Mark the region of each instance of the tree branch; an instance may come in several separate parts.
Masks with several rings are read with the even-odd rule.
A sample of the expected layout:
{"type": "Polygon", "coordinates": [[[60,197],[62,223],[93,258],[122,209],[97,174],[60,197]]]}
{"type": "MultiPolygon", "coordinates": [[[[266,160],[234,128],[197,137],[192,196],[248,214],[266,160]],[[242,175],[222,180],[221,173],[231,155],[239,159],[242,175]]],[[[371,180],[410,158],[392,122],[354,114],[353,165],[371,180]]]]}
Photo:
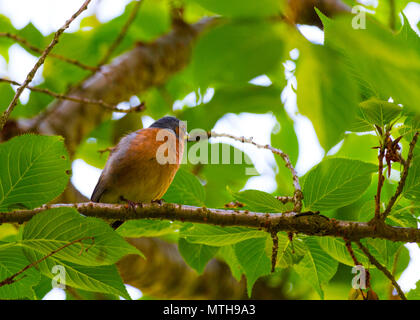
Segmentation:
{"type": "MultiPolygon", "coordinates": [[[[21,44],[30,50],[37,53],[42,54],[43,50],[37,47],[36,47],[30,43],[25,39],[17,35],[7,32],[0,32],[0,37],[5,37],[13,40],[21,44]]],[[[72,64],[82,69],[94,72],[98,71],[98,67],[95,67],[87,65],[82,63],[77,60],[66,57],[58,54],[52,53],[48,55],[53,58],[61,60],[70,64],[72,64]]]]}
{"type": "Polygon", "coordinates": [[[133,207],[123,204],[111,204],[87,202],[88,203],[62,204],[47,205],[31,210],[21,210],[5,213],[0,213],[0,223],[12,222],[17,223],[22,223],[31,219],[34,215],[52,208],[74,208],[83,215],[101,218],[110,220],[117,219],[122,221],[136,219],[165,219],[175,221],[201,223],[222,226],[241,226],[259,229],[283,231],[318,236],[329,236],[345,238],[351,241],[355,241],[364,238],[379,238],[393,241],[410,242],[420,242],[420,229],[396,227],[385,225],[381,229],[367,223],[329,219],[321,215],[311,212],[298,213],[292,212],[272,214],[244,211],[225,210],[166,203],[160,205],[156,203],[137,205],[133,207]]]}
{"type": "Polygon", "coordinates": [[[135,19],[139,10],[140,6],[143,2],[143,0],[136,0],[136,2],[127,20],[121,29],[120,32],[103,57],[98,64],[98,68],[99,67],[108,62],[112,54],[121,42],[125,36],[129,28],[135,19]]]}
{"type": "MultiPolygon", "coordinates": [[[[81,243],[84,240],[90,239],[94,242],[94,237],[85,237],[83,238],[77,239],[70,242],[52,251],[38,260],[31,263],[26,266],[16,273],[12,275],[1,281],[0,282],[0,287],[7,285],[12,284],[21,279],[16,280],[16,277],[32,267],[33,267],[60,251],[72,245],[77,243],[81,243]]],[[[84,250],[87,252],[88,248],[84,250]]]]}
{"type": "Polygon", "coordinates": [[[87,7],[91,0],[86,0],[76,13],[74,13],[70,19],[55,33],[52,41],[43,52],[41,56],[28,74],[23,84],[18,88],[14,97],[10,103],[8,107],[0,118],[0,131],[2,130],[9,117],[17,103],[19,98],[23,91],[29,84],[32,80],[38,70],[44,62],[47,56],[57,43],[60,36],[69,26],[87,7]]]}
{"type": "MultiPolygon", "coordinates": [[[[27,85],[27,89],[33,91],[38,92],[49,95],[57,99],[62,100],[67,100],[80,103],[98,105],[103,107],[111,111],[115,112],[128,113],[144,111],[145,107],[144,103],[139,104],[138,106],[131,107],[128,109],[121,109],[114,105],[111,105],[101,100],[96,100],[80,97],[70,96],[53,92],[48,89],[35,87],[27,85]]],[[[21,84],[15,81],[3,78],[0,78],[0,82],[6,82],[14,85],[21,86],[21,84]]]]}

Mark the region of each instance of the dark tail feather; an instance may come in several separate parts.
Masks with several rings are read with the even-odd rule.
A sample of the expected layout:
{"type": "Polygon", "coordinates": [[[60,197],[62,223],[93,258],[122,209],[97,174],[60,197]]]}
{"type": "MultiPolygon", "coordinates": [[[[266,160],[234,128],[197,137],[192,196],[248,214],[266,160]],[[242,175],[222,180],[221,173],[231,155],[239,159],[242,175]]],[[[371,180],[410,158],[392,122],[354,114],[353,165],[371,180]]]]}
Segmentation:
{"type": "Polygon", "coordinates": [[[118,220],[116,221],[115,221],[110,224],[113,229],[115,230],[119,227],[124,223],[124,221],[118,220]]]}

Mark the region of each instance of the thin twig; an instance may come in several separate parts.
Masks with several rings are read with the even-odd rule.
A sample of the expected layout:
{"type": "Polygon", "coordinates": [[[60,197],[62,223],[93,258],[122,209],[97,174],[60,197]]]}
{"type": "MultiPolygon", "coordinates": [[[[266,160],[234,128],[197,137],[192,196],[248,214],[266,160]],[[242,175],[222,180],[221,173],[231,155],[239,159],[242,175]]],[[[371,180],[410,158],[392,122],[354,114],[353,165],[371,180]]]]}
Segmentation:
{"type": "Polygon", "coordinates": [[[275,230],[272,230],[271,235],[273,244],[272,248],[271,265],[271,271],[272,273],[275,272],[276,262],[277,264],[278,246],[278,237],[277,230],[273,229],[275,230]]]}
{"type": "Polygon", "coordinates": [[[379,221],[381,208],[381,196],[382,188],[384,181],[385,178],[383,174],[383,161],[385,154],[385,147],[381,145],[378,157],[378,179],[377,192],[375,196],[375,217],[376,221],[379,221]]]}
{"type": "Polygon", "coordinates": [[[135,19],[137,15],[138,11],[143,0],[139,1],[140,0],[137,0],[130,14],[130,15],[124,25],[121,29],[120,32],[117,37],[108,49],[106,53],[103,57],[99,62],[97,66],[99,67],[103,65],[108,62],[109,59],[112,54],[121,42],[125,36],[129,28],[135,19]]]}
{"type": "MultiPolygon", "coordinates": [[[[395,254],[394,261],[393,260],[393,265],[391,273],[395,278],[395,275],[397,271],[398,262],[402,248],[404,247],[402,246],[400,246],[395,254]]],[[[391,283],[390,287],[389,298],[392,299],[394,297],[393,292],[393,287],[391,283]]]]}
{"type": "Polygon", "coordinates": [[[289,202],[293,202],[295,201],[294,197],[286,196],[276,196],[275,198],[284,204],[285,204],[289,202]]]}
{"type": "Polygon", "coordinates": [[[70,19],[55,33],[52,41],[43,52],[41,56],[28,74],[23,84],[18,88],[14,97],[7,108],[4,112],[0,119],[0,131],[2,130],[10,115],[14,109],[17,104],[19,98],[25,88],[27,87],[34,77],[37,71],[42,65],[50,52],[58,42],[60,36],[79,15],[86,9],[91,0],[86,0],[76,13],[74,13],[70,19]]]}
{"type": "MultiPolygon", "coordinates": [[[[358,260],[351,245],[351,241],[344,239],[345,241],[346,248],[350,255],[356,267],[357,265],[364,267],[363,266],[358,260]]],[[[366,287],[370,289],[371,291],[370,278],[370,274],[368,270],[366,270],[366,287]]],[[[364,300],[367,300],[367,295],[366,297],[362,289],[363,288],[359,288],[361,294],[364,300]]]]}
{"type": "MultiPolygon", "coordinates": [[[[43,50],[31,44],[30,42],[23,38],[17,35],[7,32],[0,32],[0,37],[6,37],[15,41],[21,44],[32,51],[41,54],[43,53],[43,50]]],[[[70,64],[72,64],[82,69],[94,72],[98,71],[99,69],[98,67],[90,66],[82,63],[77,60],[66,57],[58,54],[52,53],[48,55],[53,58],[61,60],[70,64]]]]}
{"type": "Polygon", "coordinates": [[[395,31],[396,27],[396,9],[395,0],[389,0],[389,15],[390,13],[389,20],[389,25],[391,29],[391,30],[395,31]]]}
{"type": "Polygon", "coordinates": [[[82,243],[83,240],[91,239],[93,243],[94,239],[93,237],[85,237],[83,238],[74,240],[52,251],[47,255],[38,260],[31,263],[16,273],[12,275],[1,281],[0,282],[0,287],[14,283],[19,280],[23,278],[23,277],[17,280],[15,278],[30,268],[35,266],[53,255],[66,248],[76,243],[82,243]]]}
{"type": "Polygon", "coordinates": [[[404,168],[399,182],[395,193],[391,198],[388,203],[386,208],[382,215],[382,219],[385,220],[388,215],[391,211],[393,206],[398,198],[402,192],[408,175],[409,168],[413,159],[414,149],[418,139],[419,133],[420,132],[416,132],[413,137],[412,141],[410,143],[408,155],[406,160],[404,164],[404,168]]]}
{"type": "MultiPolygon", "coordinates": [[[[132,107],[128,109],[122,109],[115,106],[107,103],[101,100],[94,100],[86,98],[70,96],[53,92],[48,89],[35,87],[27,85],[27,89],[33,91],[38,92],[49,95],[57,99],[62,100],[68,100],[81,103],[99,105],[105,108],[115,112],[128,113],[144,111],[145,107],[144,102],[136,106],[132,107]]],[[[15,85],[20,86],[21,84],[15,81],[3,78],[0,78],[0,82],[6,82],[15,85]]]]}
{"type": "Polygon", "coordinates": [[[298,175],[293,166],[288,155],[280,150],[269,145],[262,145],[254,142],[252,138],[238,137],[234,136],[230,134],[209,132],[207,134],[209,138],[224,137],[230,138],[234,140],[239,141],[243,143],[249,143],[259,148],[269,150],[273,153],[279,155],[285,162],[287,168],[291,171],[293,179],[294,191],[294,198],[293,196],[295,206],[294,209],[295,212],[300,212],[302,208],[302,204],[303,194],[300,187],[298,175]]]}
{"type": "Polygon", "coordinates": [[[376,266],[377,269],[383,272],[385,276],[389,279],[397,291],[399,295],[402,300],[407,300],[407,299],[404,293],[392,274],[385,268],[387,267],[382,266],[379,262],[360,241],[355,241],[356,243],[359,247],[364,253],[372,264],[376,266]]]}

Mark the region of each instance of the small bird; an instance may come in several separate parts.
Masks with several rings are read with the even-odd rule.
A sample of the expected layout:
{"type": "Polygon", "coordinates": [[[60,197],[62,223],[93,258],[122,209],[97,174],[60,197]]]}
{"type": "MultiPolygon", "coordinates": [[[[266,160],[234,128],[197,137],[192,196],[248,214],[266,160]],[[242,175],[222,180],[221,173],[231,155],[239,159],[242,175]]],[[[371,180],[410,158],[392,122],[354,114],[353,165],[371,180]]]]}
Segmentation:
{"type": "MultiPolygon", "coordinates": [[[[184,141],[186,132],[184,123],[174,117],[167,116],[155,121],[150,127],[138,130],[127,135],[113,148],[91,197],[91,201],[106,203],[145,203],[160,200],[169,187],[180,165],[184,149],[184,141]]],[[[113,224],[114,228],[120,226],[113,224]]]]}

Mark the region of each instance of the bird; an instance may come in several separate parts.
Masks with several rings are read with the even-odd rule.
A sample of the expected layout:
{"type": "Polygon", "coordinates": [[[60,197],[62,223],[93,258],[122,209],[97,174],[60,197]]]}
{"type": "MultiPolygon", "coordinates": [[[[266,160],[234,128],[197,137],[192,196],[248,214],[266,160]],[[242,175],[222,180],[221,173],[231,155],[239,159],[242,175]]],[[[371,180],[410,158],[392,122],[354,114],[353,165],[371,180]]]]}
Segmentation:
{"type": "MultiPolygon", "coordinates": [[[[184,149],[184,141],[187,134],[184,123],[175,117],[167,116],[154,122],[147,128],[140,129],[123,137],[111,151],[103,170],[90,199],[92,202],[111,203],[128,203],[133,206],[138,203],[148,203],[161,200],[172,182],[180,166],[184,149]]],[[[121,225],[122,221],[116,221],[110,225],[115,229],[121,225]]]]}

